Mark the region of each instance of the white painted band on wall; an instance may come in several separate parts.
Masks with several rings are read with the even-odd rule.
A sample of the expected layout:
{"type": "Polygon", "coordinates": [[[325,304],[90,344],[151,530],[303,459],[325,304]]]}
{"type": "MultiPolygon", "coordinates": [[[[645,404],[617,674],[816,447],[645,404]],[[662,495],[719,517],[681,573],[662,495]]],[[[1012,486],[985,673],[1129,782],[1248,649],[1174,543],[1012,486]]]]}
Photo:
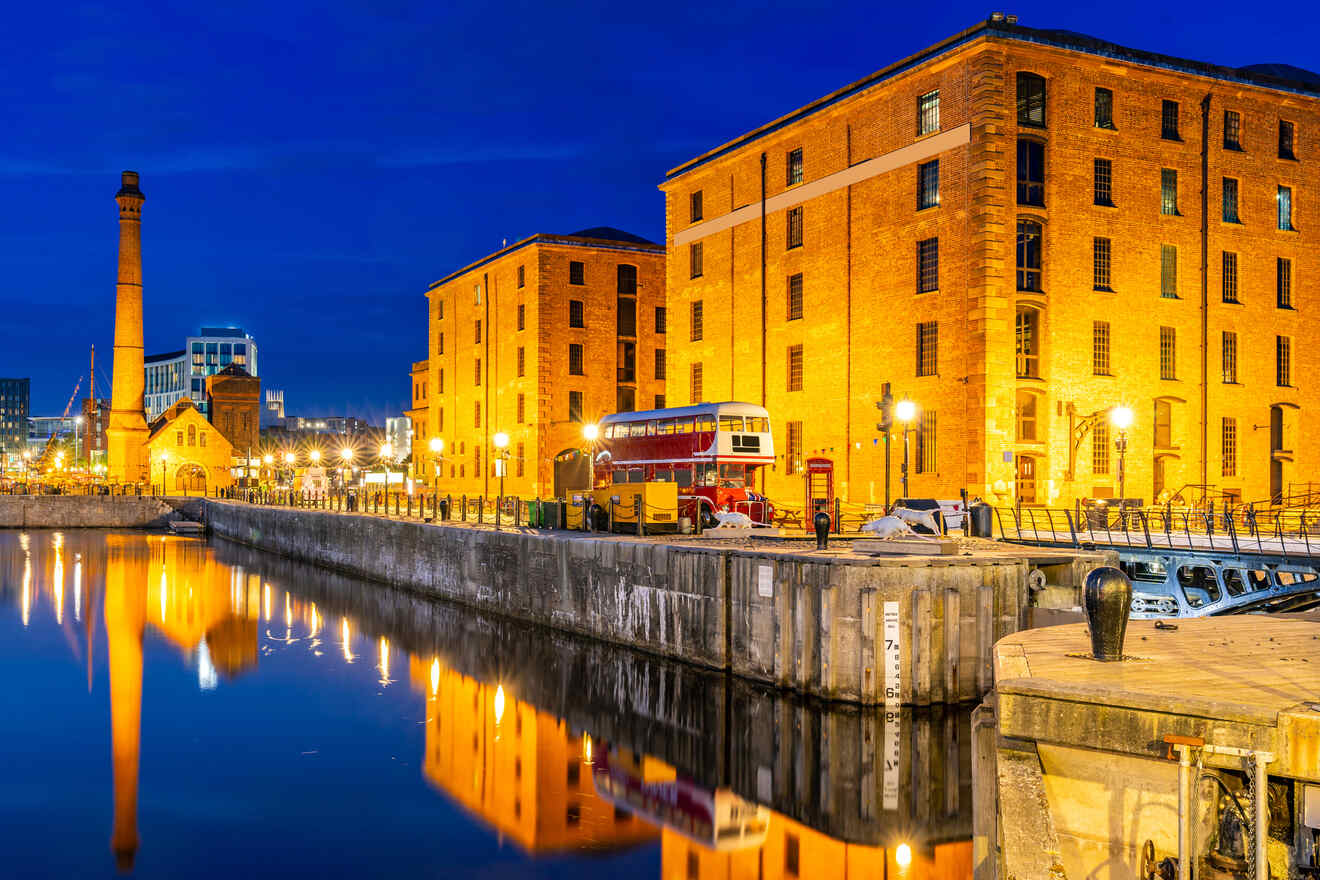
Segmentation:
{"type": "MultiPolygon", "coordinates": [[[[766,199],[766,214],[788,208],[889,171],[926,160],[948,150],[970,143],[970,122],[957,127],[920,140],[912,144],[862,162],[814,181],[797,186],[766,199]]],[[[754,202],[722,216],[696,224],[674,235],[673,246],[681,246],[740,224],[757,219],[760,215],[760,203],[754,202]]]]}

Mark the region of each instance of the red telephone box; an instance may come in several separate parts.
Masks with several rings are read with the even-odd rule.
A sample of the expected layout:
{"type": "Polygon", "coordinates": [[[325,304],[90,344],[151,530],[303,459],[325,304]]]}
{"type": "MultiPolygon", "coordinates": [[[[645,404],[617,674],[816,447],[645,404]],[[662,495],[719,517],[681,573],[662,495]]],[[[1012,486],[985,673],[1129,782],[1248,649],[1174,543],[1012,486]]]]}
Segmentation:
{"type": "Polygon", "coordinates": [[[805,463],[806,497],[806,528],[811,529],[811,520],[817,512],[823,510],[831,516],[832,531],[837,532],[839,527],[835,505],[833,478],[834,467],[832,459],[822,458],[808,458],[805,463]]]}

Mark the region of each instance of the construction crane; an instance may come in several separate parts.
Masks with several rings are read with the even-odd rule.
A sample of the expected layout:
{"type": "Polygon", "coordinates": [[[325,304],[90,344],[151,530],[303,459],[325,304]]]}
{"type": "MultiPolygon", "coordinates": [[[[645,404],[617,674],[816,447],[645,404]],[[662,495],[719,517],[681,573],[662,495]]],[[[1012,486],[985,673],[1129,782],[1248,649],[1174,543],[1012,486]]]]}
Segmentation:
{"type": "MultiPolygon", "coordinates": [[[[43,469],[47,466],[48,460],[54,451],[59,437],[58,427],[48,439],[46,446],[37,458],[36,464],[43,469]]],[[[77,399],[83,377],[79,376],[74,389],[60,417],[61,422],[67,420],[74,403],[77,399]]]]}

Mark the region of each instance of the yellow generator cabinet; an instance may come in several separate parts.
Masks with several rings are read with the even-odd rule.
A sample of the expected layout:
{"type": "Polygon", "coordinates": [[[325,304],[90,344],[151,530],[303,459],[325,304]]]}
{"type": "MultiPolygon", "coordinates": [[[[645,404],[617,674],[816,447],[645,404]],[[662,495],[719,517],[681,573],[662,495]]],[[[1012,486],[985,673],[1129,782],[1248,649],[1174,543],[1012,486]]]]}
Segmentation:
{"type": "MultiPolygon", "coordinates": [[[[612,500],[614,531],[638,533],[637,513],[639,495],[645,533],[676,533],[678,529],[678,488],[675,482],[643,482],[639,483],[620,483],[593,491],[595,503],[608,511],[612,500]]],[[[580,527],[581,515],[579,510],[578,521],[580,527]]]]}

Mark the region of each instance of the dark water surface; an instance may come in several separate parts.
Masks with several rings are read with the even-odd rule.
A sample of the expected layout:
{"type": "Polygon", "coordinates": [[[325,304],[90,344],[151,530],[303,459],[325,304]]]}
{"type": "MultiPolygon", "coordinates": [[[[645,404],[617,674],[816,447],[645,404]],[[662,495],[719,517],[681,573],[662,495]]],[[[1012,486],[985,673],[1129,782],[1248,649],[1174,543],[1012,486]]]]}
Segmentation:
{"type": "Polygon", "coordinates": [[[0,877],[289,877],[618,877],[684,880],[814,877],[963,878],[971,874],[970,738],[966,711],[895,713],[822,708],[711,673],[423,599],[219,541],[124,532],[0,531],[0,754],[5,755],[0,785],[0,877]]]}

